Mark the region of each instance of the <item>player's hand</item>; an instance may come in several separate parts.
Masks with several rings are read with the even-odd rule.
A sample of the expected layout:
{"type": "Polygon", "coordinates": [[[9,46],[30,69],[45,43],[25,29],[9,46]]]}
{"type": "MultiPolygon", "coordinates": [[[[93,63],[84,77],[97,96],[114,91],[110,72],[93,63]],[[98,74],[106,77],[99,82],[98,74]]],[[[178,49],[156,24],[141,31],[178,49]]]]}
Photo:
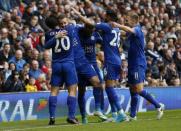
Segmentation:
{"type": "Polygon", "coordinates": [[[71,9],[76,15],[80,16],[82,14],[80,12],[75,9],[76,8],[71,7],[71,9]]]}
{"type": "Polygon", "coordinates": [[[66,36],[67,35],[67,31],[61,31],[57,33],[55,37],[56,38],[62,38],[66,36]]]}
{"type": "Polygon", "coordinates": [[[119,24],[115,22],[110,22],[111,26],[114,27],[119,27],[119,24]]]}

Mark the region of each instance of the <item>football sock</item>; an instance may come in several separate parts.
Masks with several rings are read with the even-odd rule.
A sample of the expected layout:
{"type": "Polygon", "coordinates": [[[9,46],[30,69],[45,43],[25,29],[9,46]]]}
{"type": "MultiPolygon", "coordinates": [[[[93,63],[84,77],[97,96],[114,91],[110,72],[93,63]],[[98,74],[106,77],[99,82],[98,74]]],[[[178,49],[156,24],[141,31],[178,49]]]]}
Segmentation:
{"type": "Polygon", "coordinates": [[[160,108],[160,104],[149,94],[146,90],[142,90],[139,94],[140,94],[140,96],[144,97],[144,98],[155,106],[155,108],[160,108]]]}
{"type": "Polygon", "coordinates": [[[78,102],[81,116],[84,117],[86,116],[85,105],[85,93],[78,93],[78,102]]]}
{"type": "Polygon", "coordinates": [[[101,111],[104,112],[104,90],[101,90],[101,111]]]}
{"type": "Polygon", "coordinates": [[[112,103],[110,104],[111,108],[111,111],[112,113],[117,112],[116,106],[112,103]]]}
{"type": "Polygon", "coordinates": [[[95,101],[95,110],[98,110],[96,111],[101,110],[101,98],[102,100],[101,95],[102,89],[98,87],[94,87],[93,89],[93,93],[95,101]]]}
{"type": "Polygon", "coordinates": [[[139,97],[140,96],[136,93],[130,92],[131,96],[131,106],[130,115],[131,117],[135,117],[136,115],[137,106],[139,97]]]}
{"type": "Polygon", "coordinates": [[[76,105],[76,97],[70,96],[69,95],[67,99],[68,111],[68,118],[71,119],[75,119],[76,105]]]}
{"type": "Polygon", "coordinates": [[[122,108],[121,104],[117,95],[115,91],[114,87],[106,87],[106,93],[107,93],[110,104],[113,103],[114,106],[116,107],[117,111],[121,110],[122,108]]]}
{"type": "Polygon", "coordinates": [[[50,118],[55,118],[55,113],[57,102],[57,96],[49,96],[49,110],[50,118]]]}

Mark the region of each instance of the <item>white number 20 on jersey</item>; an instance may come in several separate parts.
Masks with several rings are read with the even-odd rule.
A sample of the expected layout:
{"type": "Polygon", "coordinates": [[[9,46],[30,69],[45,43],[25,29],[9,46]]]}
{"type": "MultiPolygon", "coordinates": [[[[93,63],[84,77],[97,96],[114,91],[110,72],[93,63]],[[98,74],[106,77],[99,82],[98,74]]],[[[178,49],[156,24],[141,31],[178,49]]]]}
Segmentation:
{"type": "Polygon", "coordinates": [[[114,30],[113,29],[111,33],[115,35],[114,36],[110,43],[111,46],[118,46],[119,48],[120,42],[120,32],[118,33],[114,30]]]}
{"type": "Polygon", "coordinates": [[[61,52],[61,48],[64,50],[69,50],[70,48],[70,40],[68,36],[66,36],[60,39],[57,39],[56,42],[55,51],[54,49],[55,53],[57,53],[61,52]],[[65,43],[66,40],[66,45],[65,43]],[[60,44],[61,44],[61,45],[60,46],[60,44]]]}

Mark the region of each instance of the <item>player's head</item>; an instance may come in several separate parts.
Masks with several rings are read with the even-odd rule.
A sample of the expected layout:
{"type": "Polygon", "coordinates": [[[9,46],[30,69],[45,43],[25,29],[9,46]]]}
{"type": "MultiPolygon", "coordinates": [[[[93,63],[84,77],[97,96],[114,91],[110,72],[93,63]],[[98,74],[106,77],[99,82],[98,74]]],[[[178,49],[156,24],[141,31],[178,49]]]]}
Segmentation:
{"type": "Polygon", "coordinates": [[[137,14],[134,12],[129,12],[126,18],[127,22],[128,25],[132,27],[133,27],[137,24],[139,23],[139,18],[138,14],[137,14]]]}
{"type": "Polygon", "coordinates": [[[91,36],[94,30],[94,26],[89,25],[85,25],[85,29],[84,27],[82,34],[83,33],[84,36],[91,36]]]}
{"type": "Polygon", "coordinates": [[[115,22],[118,20],[116,12],[115,12],[112,10],[107,10],[106,13],[106,20],[105,18],[106,22],[114,21],[115,22]]]}
{"type": "Polygon", "coordinates": [[[62,14],[58,16],[58,23],[61,28],[65,28],[68,24],[68,19],[65,14],[62,14]]]}
{"type": "Polygon", "coordinates": [[[58,27],[58,22],[56,17],[55,16],[51,16],[47,18],[46,18],[45,22],[48,27],[52,29],[56,28],[57,25],[58,27]]]}

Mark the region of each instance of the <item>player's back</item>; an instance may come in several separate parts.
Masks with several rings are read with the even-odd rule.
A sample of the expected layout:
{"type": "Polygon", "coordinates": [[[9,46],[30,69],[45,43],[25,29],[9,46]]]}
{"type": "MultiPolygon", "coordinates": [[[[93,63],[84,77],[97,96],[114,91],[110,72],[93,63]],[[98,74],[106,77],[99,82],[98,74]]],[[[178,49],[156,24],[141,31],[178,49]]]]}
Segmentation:
{"type": "Polygon", "coordinates": [[[109,24],[105,23],[101,23],[96,25],[96,30],[103,32],[101,33],[102,35],[101,34],[103,41],[103,46],[105,57],[105,63],[116,64],[114,65],[119,65],[121,64],[120,51],[119,53],[120,37],[120,32],[119,28],[112,28],[109,24]]]}
{"type": "Polygon", "coordinates": [[[95,47],[96,43],[101,43],[102,38],[100,36],[98,33],[99,32],[94,32],[89,36],[85,36],[84,34],[80,34],[80,38],[83,49],[84,47],[85,55],[86,57],[89,62],[93,64],[96,64],[96,56],[95,47]]]}
{"type": "Polygon", "coordinates": [[[134,27],[135,33],[133,34],[128,34],[128,40],[130,43],[130,47],[128,51],[128,67],[129,69],[134,68],[138,67],[136,66],[141,66],[145,68],[146,68],[146,60],[144,52],[144,48],[145,44],[144,35],[143,33],[140,25],[138,25],[134,27]]]}
{"type": "Polygon", "coordinates": [[[86,59],[84,50],[81,44],[80,36],[79,35],[79,31],[83,28],[85,27],[78,25],[74,25],[73,36],[73,48],[74,56],[74,60],[76,67],[80,65],[82,64],[80,63],[85,63],[83,62],[88,60],[86,59]]]}
{"type": "Polygon", "coordinates": [[[73,61],[74,61],[72,45],[73,43],[73,32],[72,34],[73,29],[71,25],[69,25],[64,29],[55,29],[50,31],[45,34],[45,46],[44,46],[46,49],[50,49],[51,47],[52,51],[52,61],[55,62],[73,61]],[[62,31],[67,31],[67,35],[66,36],[62,38],[57,39],[56,40],[55,35],[59,32],[62,31]]]}

